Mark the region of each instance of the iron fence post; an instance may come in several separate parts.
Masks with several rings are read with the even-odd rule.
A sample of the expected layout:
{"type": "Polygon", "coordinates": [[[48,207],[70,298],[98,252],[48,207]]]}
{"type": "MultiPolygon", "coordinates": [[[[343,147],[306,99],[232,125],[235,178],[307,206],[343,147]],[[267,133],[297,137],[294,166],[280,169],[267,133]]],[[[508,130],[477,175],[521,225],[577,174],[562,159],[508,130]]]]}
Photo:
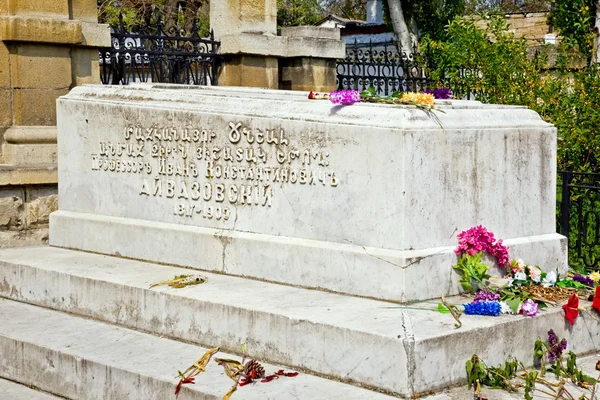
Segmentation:
{"type": "Polygon", "coordinates": [[[560,214],[561,212],[560,219],[561,234],[569,239],[570,223],[569,225],[570,209],[570,194],[569,187],[572,175],[570,171],[559,172],[562,177],[561,197],[560,214]]]}

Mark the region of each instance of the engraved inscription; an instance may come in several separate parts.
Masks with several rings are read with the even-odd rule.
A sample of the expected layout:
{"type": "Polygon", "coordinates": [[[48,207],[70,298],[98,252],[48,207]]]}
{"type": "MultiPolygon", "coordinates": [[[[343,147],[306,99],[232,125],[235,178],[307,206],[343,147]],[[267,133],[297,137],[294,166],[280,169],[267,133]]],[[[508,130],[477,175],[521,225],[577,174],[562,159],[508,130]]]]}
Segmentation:
{"type": "Polygon", "coordinates": [[[185,218],[199,218],[225,222],[231,218],[233,208],[240,206],[271,207],[274,200],[274,187],[288,185],[337,187],[339,182],[334,170],[330,167],[329,152],[322,148],[300,148],[282,128],[272,129],[253,128],[236,121],[229,121],[220,133],[209,129],[192,128],[128,126],[123,129],[122,139],[116,142],[100,141],[97,153],[91,155],[91,170],[119,174],[130,174],[142,176],[138,196],[171,199],[173,215],[185,218]]]}

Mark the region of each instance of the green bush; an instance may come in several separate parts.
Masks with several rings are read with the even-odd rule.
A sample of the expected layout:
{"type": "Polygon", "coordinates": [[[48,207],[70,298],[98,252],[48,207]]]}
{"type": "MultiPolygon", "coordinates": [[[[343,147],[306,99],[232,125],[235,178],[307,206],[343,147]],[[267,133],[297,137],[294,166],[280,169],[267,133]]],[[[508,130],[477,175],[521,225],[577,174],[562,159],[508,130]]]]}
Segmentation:
{"type": "Polygon", "coordinates": [[[430,66],[429,75],[435,85],[450,87],[455,95],[461,98],[469,96],[488,103],[524,105],[538,112],[544,120],[554,124],[558,130],[558,161],[559,169],[594,172],[600,172],[600,69],[596,65],[577,70],[569,69],[569,57],[566,49],[561,51],[553,70],[547,70],[547,58],[544,52],[534,57],[529,56],[525,39],[513,37],[504,18],[492,17],[479,27],[472,18],[457,18],[447,26],[447,41],[423,40],[422,49],[430,66]]]}

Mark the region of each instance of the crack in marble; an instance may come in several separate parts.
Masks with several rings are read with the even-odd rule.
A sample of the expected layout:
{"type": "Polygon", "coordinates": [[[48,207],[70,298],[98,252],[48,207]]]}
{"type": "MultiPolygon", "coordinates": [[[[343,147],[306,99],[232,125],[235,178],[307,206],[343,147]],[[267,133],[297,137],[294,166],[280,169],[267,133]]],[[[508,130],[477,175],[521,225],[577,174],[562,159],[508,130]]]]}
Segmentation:
{"type": "Polygon", "coordinates": [[[403,331],[402,338],[402,343],[405,350],[407,363],[406,365],[407,369],[407,382],[409,389],[409,393],[413,394],[415,393],[414,384],[414,379],[416,367],[414,354],[415,352],[415,339],[412,324],[409,315],[406,311],[401,311],[401,318],[403,331]]]}

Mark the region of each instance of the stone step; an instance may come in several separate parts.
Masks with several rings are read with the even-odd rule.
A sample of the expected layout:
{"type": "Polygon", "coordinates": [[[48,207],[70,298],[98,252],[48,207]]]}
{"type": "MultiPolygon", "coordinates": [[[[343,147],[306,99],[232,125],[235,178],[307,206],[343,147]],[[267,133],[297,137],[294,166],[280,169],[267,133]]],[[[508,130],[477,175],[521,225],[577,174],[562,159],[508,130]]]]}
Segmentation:
{"type": "Polygon", "coordinates": [[[38,391],[27,386],[3,379],[0,379],[0,399],[5,400],[59,400],[65,397],[58,397],[44,392],[38,391]]]}
{"type": "MultiPolygon", "coordinates": [[[[192,345],[38,307],[0,298],[0,314],[5,322],[0,327],[0,374],[5,378],[42,389],[70,399],[82,400],[93,399],[162,400],[174,398],[177,370],[183,370],[201,357],[207,349],[192,345]]],[[[266,383],[258,383],[238,388],[232,398],[252,400],[279,399],[363,399],[384,400],[392,397],[353,386],[305,374],[292,378],[282,378],[266,383]]],[[[212,359],[205,372],[197,376],[195,385],[184,385],[178,400],[207,399],[221,399],[233,384],[220,367],[212,359]]],[[[270,373],[282,367],[264,364],[265,370],[270,373]]],[[[223,358],[240,358],[233,355],[218,353],[223,358]]]]}
{"type": "MultiPolygon", "coordinates": [[[[206,273],[208,283],[176,290],[162,285],[149,290],[149,284],[196,271],[52,247],[0,250],[0,296],[92,318],[159,335],[212,347],[219,346],[230,351],[238,351],[241,343],[246,343],[250,357],[294,367],[407,397],[435,391],[465,381],[464,363],[475,352],[492,364],[497,364],[510,354],[520,359],[532,360],[533,341],[551,329],[569,340],[571,350],[584,354],[600,347],[600,325],[594,317],[583,313],[571,332],[567,328],[561,307],[548,309],[535,318],[516,316],[485,317],[463,316],[461,329],[455,329],[452,317],[425,309],[437,307],[435,302],[416,303],[410,306],[424,309],[390,308],[391,303],[281,285],[223,275],[206,273]]],[[[453,303],[469,302],[464,298],[452,298],[453,303]]]]}

